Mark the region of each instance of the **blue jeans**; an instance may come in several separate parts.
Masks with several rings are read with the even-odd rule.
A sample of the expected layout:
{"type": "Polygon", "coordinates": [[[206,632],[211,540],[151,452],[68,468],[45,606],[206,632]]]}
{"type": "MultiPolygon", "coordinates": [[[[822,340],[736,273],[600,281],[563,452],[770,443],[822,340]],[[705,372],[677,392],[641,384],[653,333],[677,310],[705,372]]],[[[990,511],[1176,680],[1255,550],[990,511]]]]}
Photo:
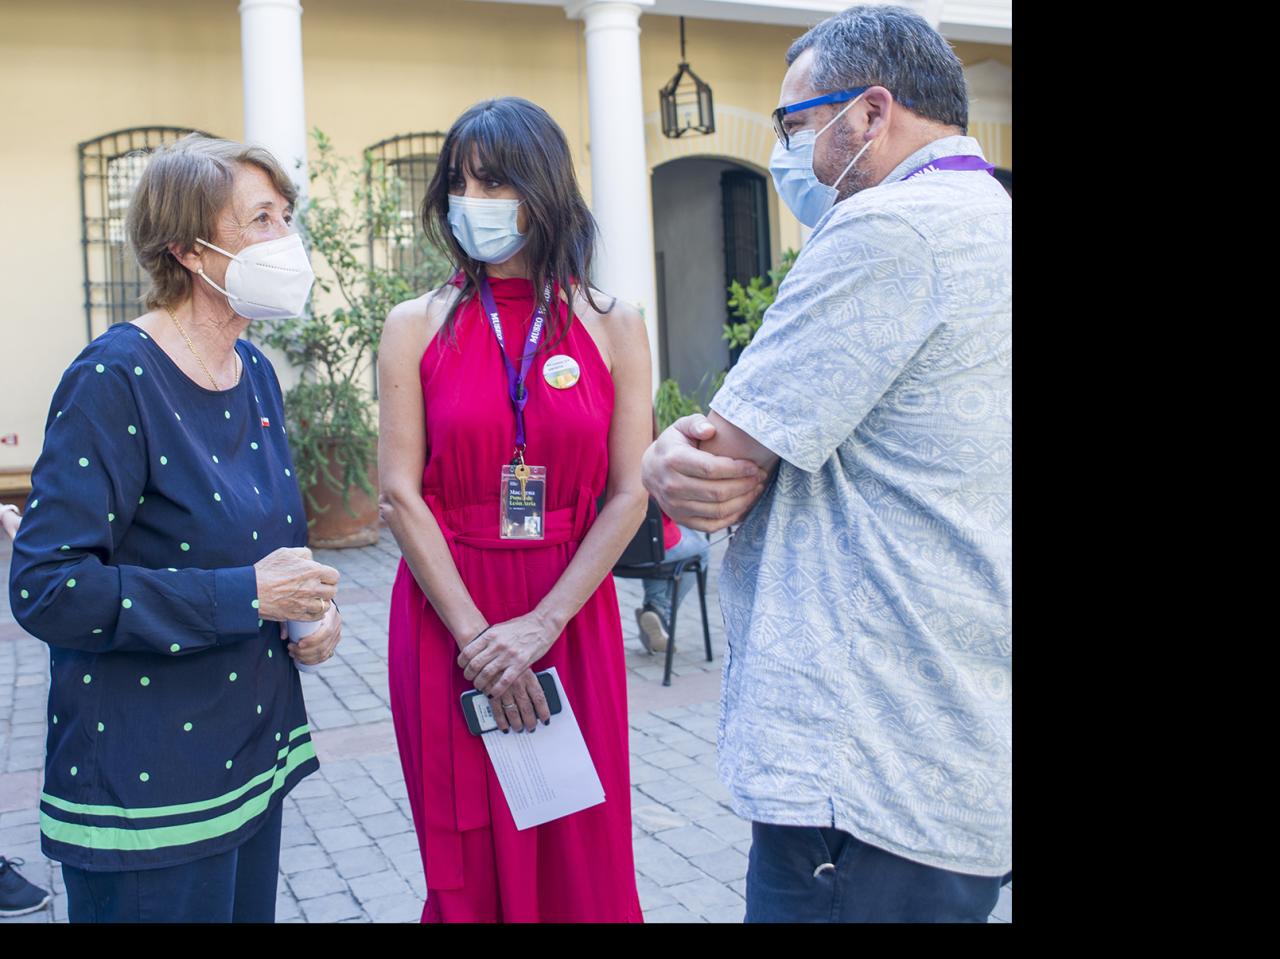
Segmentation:
{"type": "Polygon", "coordinates": [[[753,822],[746,891],[746,922],[986,922],[997,901],[1002,878],[968,875],[927,866],[895,855],[858,840],[850,834],[834,828],[786,826],[753,822]]]}
{"type": "Polygon", "coordinates": [[[223,853],[176,866],[145,870],[110,872],[90,872],[63,864],[63,874],[68,896],[68,918],[71,923],[128,923],[151,922],[195,923],[275,923],[283,803],[279,801],[260,829],[241,846],[223,853]]]}
{"type": "MultiPolygon", "coordinates": [[[[704,569],[709,565],[709,542],[703,533],[679,525],[681,540],[664,554],[664,562],[673,562],[701,555],[704,569]]],[[[644,604],[654,607],[663,621],[664,629],[668,623],[671,614],[670,597],[670,581],[663,579],[644,579],[644,604]]],[[[682,575],[676,598],[676,608],[696,583],[696,575],[691,572],[682,575]]]]}

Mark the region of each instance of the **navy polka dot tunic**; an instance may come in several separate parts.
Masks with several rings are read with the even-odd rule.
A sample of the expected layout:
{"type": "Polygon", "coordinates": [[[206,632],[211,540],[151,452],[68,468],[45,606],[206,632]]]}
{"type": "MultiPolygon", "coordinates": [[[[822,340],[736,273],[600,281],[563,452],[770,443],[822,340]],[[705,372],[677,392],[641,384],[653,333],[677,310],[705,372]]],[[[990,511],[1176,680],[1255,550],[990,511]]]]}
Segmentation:
{"type": "Polygon", "coordinates": [[[245,372],[237,386],[218,392],[194,384],[141,328],[124,322],[95,339],[66,371],[53,398],[29,504],[13,549],[10,602],[18,623],[50,646],[51,666],[46,771],[41,803],[42,849],[51,858],[94,872],[179,865],[237,847],[251,836],[294,784],[317,769],[297,671],[274,622],[260,620],[253,564],[279,547],[306,545],[306,519],[286,440],[280,387],[268,359],[248,341],[236,342],[245,372]]]}

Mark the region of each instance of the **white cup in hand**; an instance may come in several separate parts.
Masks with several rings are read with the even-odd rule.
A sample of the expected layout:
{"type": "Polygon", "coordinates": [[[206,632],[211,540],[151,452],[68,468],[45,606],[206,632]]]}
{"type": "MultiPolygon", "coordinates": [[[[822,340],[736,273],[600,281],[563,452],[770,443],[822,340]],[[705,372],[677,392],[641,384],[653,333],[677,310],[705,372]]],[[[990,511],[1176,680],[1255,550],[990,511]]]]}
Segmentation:
{"type": "MultiPolygon", "coordinates": [[[[311,634],[320,628],[324,619],[312,621],[301,621],[291,620],[287,621],[288,640],[291,644],[295,644],[303,638],[311,634]]],[[[320,664],[311,665],[302,663],[295,659],[294,663],[298,670],[305,673],[309,673],[318,669],[320,664]]]]}

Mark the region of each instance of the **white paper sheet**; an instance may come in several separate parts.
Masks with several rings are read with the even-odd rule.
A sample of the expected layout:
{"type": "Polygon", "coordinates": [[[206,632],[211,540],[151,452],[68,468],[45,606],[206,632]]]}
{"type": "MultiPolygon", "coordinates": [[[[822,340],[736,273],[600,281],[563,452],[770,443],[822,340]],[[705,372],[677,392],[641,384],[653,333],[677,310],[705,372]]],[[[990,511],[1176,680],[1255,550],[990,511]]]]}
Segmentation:
{"type": "Polygon", "coordinates": [[[562,704],[562,711],[552,716],[549,725],[538,725],[536,732],[487,733],[482,738],[508,803],[517,829],[522,830],[554,820],[604,802],[605,794],[558,674],[553,666],[550,670],[562,704]]]}

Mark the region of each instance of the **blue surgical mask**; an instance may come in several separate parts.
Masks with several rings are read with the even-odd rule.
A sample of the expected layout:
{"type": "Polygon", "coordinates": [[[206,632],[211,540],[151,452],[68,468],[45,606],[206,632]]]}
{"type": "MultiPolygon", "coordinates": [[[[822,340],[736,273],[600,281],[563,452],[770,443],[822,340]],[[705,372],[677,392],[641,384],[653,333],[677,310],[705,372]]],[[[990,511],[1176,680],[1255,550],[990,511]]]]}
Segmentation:
{"type": "Polygon", "coordinates": [[[467,254],[474,260],[491,264],[501,263],[515,255],[525,244],[528,235],[519,233],[517,227],[518,207],[522,201],[513,199],[488,199],[449,195],[448,220],[454,236],[467,254]]]}
{"type": "Polygon", "coordinates": [[[780,141],[775,143],[770,160],[770,171],[778,194],[797,219],[811,229],[836,202],[838,185],[873,141],[868,141],[857,153],[832,185],[822,184],[814,171],[813,162],[816,139],[860,99],[860,95],[847,105],[818,132],[808,130],[793,134],[790,138],[791,148],[787,149],[780,141]]]}

